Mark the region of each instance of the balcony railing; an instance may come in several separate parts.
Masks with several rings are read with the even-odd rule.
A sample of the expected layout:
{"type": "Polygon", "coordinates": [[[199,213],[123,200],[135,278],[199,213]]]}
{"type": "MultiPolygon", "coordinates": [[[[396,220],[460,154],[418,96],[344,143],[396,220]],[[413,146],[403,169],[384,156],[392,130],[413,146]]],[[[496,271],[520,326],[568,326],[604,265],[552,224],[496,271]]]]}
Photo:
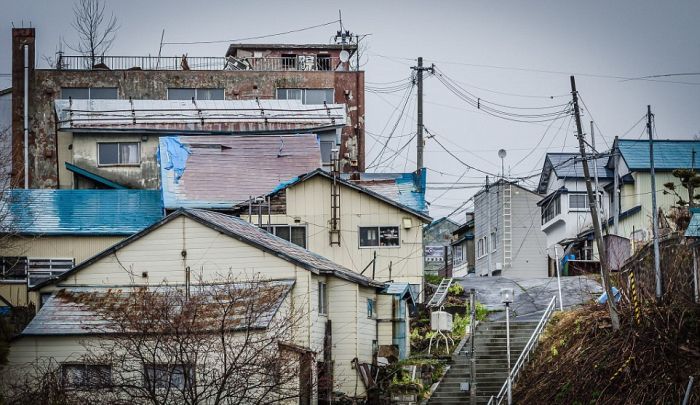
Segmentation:
{"type": "Polygon", "coordinates": [[[100,56],[93,58],[81,55],[63,55],[59,54],[56,60],[55,69],[60,70],[200,70],[266,71],[326,71],[349,70],[349,62],[341,62],[339,58],[321,55],[301,55],[290,57],[250,57],[246,58],[222,57],[191,57],[123,56],[100,56]]]}

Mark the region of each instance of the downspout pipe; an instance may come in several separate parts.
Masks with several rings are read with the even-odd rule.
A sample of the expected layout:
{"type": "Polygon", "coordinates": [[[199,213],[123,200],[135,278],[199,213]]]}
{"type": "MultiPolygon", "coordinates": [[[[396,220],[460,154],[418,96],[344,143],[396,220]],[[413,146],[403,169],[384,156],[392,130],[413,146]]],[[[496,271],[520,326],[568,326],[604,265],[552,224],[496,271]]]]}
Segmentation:
{"type": "Polygon", "coordinates": [[[24,140],[23,144],[24,148],[24,188],[29,189],[29,153],[28,149],[29,133],[29,105],[28,101],[29,95],[29,46],[24,44],[24,94],[23,98],[24,104],[24,140]]]}

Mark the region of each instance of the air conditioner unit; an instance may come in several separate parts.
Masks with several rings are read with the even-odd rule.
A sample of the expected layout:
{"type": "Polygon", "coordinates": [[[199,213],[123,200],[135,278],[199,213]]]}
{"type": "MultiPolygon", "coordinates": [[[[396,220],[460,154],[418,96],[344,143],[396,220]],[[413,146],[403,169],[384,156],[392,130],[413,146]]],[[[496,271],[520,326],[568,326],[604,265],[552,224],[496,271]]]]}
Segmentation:
{"type": "Polygon", "coordinates": [[[495,270],[503,270],[503,264],[499,262],[498,261],[495,265],[495,270]]]}

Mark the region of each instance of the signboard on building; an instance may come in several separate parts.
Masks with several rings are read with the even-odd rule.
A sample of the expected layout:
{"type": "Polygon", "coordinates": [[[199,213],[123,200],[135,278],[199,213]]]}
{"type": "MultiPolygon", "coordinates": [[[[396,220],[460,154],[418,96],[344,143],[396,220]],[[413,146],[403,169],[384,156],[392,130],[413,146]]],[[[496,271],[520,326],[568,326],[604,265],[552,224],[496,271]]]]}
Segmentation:
{"type": "Polygon", "coordinates": [[[424,255],[425,261],[430,262],[444,262],[444,246],[424,246],[424,255]]]}

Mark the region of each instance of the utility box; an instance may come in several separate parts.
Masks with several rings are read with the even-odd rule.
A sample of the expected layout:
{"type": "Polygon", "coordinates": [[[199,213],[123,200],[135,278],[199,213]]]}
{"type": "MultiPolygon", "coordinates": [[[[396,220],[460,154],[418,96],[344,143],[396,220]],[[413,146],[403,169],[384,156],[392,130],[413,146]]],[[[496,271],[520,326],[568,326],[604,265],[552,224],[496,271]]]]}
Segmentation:
{"type": "Polygon", "coordinates": [[[452,314],[445,311],[435,311],[431,313],[431,330],[436,331],[452,331],[453,318],[452,314]]]}

